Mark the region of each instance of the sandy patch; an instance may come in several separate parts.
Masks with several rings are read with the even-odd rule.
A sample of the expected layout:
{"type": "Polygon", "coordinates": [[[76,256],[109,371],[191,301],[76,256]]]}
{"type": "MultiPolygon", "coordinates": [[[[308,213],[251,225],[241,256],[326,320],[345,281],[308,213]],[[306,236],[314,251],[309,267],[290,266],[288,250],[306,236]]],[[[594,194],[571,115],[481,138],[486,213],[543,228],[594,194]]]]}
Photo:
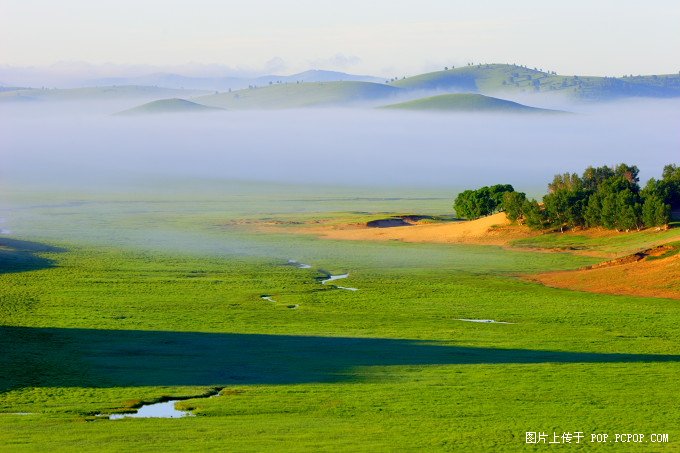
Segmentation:
{"type": "Polygon", "coordinates": [[[553,272],[529,276],[527,278],[551,287],[562,288],[599,293],[680,299],[680,255],[675,255],[670,257],[651,260],[647,259],[632,260],[618,265],[606,265],[583,270],[553,272]]]}
{"type": "Polygon", "coordinates": [[[372,228],[359,224],[355,224],[328,226],[312,226],[297,228],[293,231],[300,233],[313,234],[323,238],[347,240],[385,241],[396,240],[407,242],[452,243],[467,243],[497,245],[507,245],[514,240],[534,236],[541,233],[533,232],[527,227],[515,225],[511,225],[504,212],[472,221],[449,222],[432,224],[428,223],[386,228],[372,228]]]}

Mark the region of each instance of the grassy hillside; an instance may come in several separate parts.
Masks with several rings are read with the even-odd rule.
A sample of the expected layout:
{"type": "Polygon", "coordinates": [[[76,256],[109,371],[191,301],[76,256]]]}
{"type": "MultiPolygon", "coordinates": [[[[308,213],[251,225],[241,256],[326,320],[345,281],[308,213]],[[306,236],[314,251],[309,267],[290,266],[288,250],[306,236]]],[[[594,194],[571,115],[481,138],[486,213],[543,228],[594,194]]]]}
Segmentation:
{"type": "Polygon", "coordinates": [[[230,109],[267,109],[298,108],[316,106],[337,106],[370,102],[387,99],[400,93],[401,89],[387,85],[368,82],[342,81],[344,82],[328,82],[276,84],[231,92],[198,97],[195,101],[205,105],[230,109]]]}
{"type": "Polygon", "coordinates": [[[410,89],[429,90],[449,90],[488,93],[508,92],[520,93],[524,92],[559,93],[583,99],[602,100],[629,97],[671,97],[680,96],[680,74],[617,78],[609,77],[565,76],[514,65],[500,64],[488,64],[463,67],[445,71],[439,71],[415,76],[393,82],[393,86],[410,89]]]}
{"type": "Polygon", "coordinates": [[[206,112],[213,112],[221,110],[220,108],[206,106],[187,100],[176,98],[153,101],[131,109],[120,112],[119,115],[159,114],[166,113],[183,113],[206,112]]]}
{"type": "Polygon", "coordinates": [[[434,96],[385,106],[383,108],[389,109],[410,110],[435,111],[464,112],[492,112],[515,113],[558,113],[558,111],[536,108],[510,101],[500,99],[479,94],[467,93],[457,93],[434,96]]]}
{"type": "Polygon", "coordinates": [[[206,92],[204,91],[172,89],[149,86],[110,86],[108,87],[95,87],[68,89],[23,89],[0,92],[0,102],[7,102],[16,101],[17,99],[43,101],[95,101],[125,99],[142,98],[146,99],[178,97],[188,97],[197,96],[206,92]]]}

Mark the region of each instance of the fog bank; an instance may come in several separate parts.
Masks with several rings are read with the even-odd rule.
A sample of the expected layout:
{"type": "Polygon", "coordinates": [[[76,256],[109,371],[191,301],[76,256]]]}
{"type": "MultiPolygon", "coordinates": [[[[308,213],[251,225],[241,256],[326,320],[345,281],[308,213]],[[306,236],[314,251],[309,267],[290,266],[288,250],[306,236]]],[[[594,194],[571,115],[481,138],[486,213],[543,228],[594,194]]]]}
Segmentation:
{"type": "Polygon", "coordinates": [[[533,115],[436,114],[345,109],[314,109],[291,111],[253,111],[123,117],[86,113],[72,106],[43,112],[38,106],[0,105],[1,178],[8,184],[29,184],[38,182],[44,185],[94,187],[100,184],[170,177],[252,180],[303,184],[332,184],[354,186],[470,187],[501,182],[514,184],[517,188],[543,186],[558,172],[581,171],[587,166],[625,162],[639,165],[643,179],[659,175],[664,164],[680,160],[680,133],[677,129],[680,101],[640,101],[592,106],[581,114],[549,116],[533,115]]]}

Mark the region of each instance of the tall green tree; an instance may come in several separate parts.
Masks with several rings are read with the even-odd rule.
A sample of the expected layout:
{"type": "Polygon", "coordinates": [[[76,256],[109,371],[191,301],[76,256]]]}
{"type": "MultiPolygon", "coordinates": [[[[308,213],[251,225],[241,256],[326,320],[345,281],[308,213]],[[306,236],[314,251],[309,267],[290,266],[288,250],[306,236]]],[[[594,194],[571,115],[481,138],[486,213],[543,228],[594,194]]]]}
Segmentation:
{"type": "Polygon", "coordinates": [[[504,194],[514,192],[513,186],[509,184],[497,184],[489,187],[489,194],[494,203],[494,211],[502,211],[506,209],[503,202],[504,198],[504,194]]]}
{"type": "Polygon", "coordinates": [[[615,229],[628,231],[632,229],[639,229],[642,225],[641,216],[642,218],[642,210],[638,195],[634,193],[629,189],[626,189],[616,194],[616,209],[614,218],[615,229]]]}
{"type": "Polygon", "coordinates": [[[577,174],[573,173],[564,173],[566,174],[554,176],[553,182],[548,185],[549,192],[543,199],[546,217],[549,224],[563,232],[565,228],[571,228],[584,225],[584,211],[587,201],[588,194],[583,188],[583,182],[577,174]]]}
{"type": "Polygon", "coordinates": [[[505,192],[503,195],[503,206],[507,216],[509,220],[513,222],[524,219],[523,207],[526,200],[526,194],[522,192],[517,192],[513,191],[511,192],[505,192]]]}
{"type": "Polygon", "coordinates": [[[642,221],[646,227],[657,227],[667,225],[670,221],[671,205],[664,203],[663,199],[656,195],[650,195],[646,197],[642,206],[642,221]]]}
{"type": "Polygon", "coordinates": [[[453,206],[457,216],[459,217],[471,219],[477,218],[479,216],[475,208],[473,197],[475,191],[471,190],[465,190],[458,195],[455,200],[453,206]]]}
{"type": "Polygon", "coordinates": [[[584,172],[582,178],[583,186],[584,190],[592,192],[596,192],[600,184],[607,179],[615,175],[614,171],[611,167],[607,166],[595,167],[589,166],[584,172]]]}
{"type": "Polygon", "coordinates": [[[673,164],[669,164],[664,167],[662,175],[662,181],[668,189],[668,199],[665,201],[673,207],[671,208],[676,208],[680,207],[680,166],[673,164]]]}
{"type": "Polygon", "coordinates": [[[587,204],[584,211],[584,218],[585,226],[590,228],[600,226],[602,226],[602,202],[600,194],[598,192],[591,194],[588,198],[587,204]]]}
{"type": "Polygon", "coordinates": [[[639,170],[637,166],[632,166],[622,163],[615,167],[615,175],[621,177],[627,181],[630,185],[633,192],[639,192],[639,185],[638,187],[639,179],[639,170]]]}
{"type": "Polygon", "coordinates": [[[522,208],[525,220],[526,225],[533,229],[541,229],[545,228],[546,224],[546,219],[543,211],[537,201],[532,199],[533,200],[525,200],[522,208]]]}
{"type": "Polygon", "coordinates": [[[556,192],[560,190],[573,190],[582,187],[582,182],[580,177],[575,173],[565,173],[561,174],[555,175],[552,182],[548,184],[548,189],[549,193],[556,192]]]}
{"type": "Polygon", "coordinates": [[[615,192],[602,193],[601,216],[600,225],[608,229],[615,229],[616,227],[617,212],[618,206],[617,201],[617,197],[615,192]]]}
{"type": "Polygon", "coordinates": [[[513,186],[506,184],[500,184],[489,187],[487,185],[476,190],[465,190],[458,195],[454,202],[454,206],[457,216],[469,219],[476,219],[483,216],[486,216],[503,209],[503,194],[514,191],[513,186]]]}

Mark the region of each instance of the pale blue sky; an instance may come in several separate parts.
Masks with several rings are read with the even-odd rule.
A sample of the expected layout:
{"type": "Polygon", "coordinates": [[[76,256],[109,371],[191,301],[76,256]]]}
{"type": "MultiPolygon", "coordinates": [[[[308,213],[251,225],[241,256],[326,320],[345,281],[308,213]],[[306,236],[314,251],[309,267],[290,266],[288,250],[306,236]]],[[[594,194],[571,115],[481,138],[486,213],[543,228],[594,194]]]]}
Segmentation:
{"type": "Polygon", "coordinates": [[[191,62],[223,64],[232,67],[267,72],[290,73],[313,67],[359,73],[400,76],[467,62],[515,62],[571,74],[620,75],[626,73],[667,73],[680,71],[680,0],[570,0],[566,1],[532,0],[421,1],[375,0],[227,1],[205,0],[182,1],[172,0],[0,0],[0,63],[16,66],[46,65],[61,61],[84,61],[93,63],[142,64],[165,66],[191,62]]]}

